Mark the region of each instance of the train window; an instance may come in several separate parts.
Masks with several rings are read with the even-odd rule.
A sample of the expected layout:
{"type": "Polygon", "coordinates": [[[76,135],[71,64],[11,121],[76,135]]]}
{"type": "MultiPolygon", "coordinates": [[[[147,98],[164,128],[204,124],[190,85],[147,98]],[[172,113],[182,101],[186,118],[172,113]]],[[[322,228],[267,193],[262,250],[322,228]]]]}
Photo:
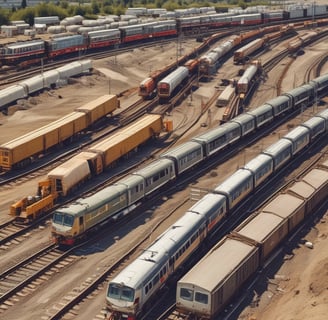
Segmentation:
{"type": "Polygon", "coordinates": [[[64,217],[63,225],[66,226],[73,226],[74,221],[74,217],[70,215],[65,214],[64,217]]]}
{"type": "Polygon", "coordinates": [[[208,295],[198,292],[196,292],[195,297],[195,301],[200,302],[198,303],[208,304],[208,295]]]}
{"type": "Polygon", "coordinates": [[[193,299],[193,290],[184,288],[181,288],[180,291],[180,296],[183,300],[192,301],[193,299]]]}
{"type": "Polygon", "coordinates": [[[79,218],[79,225],[83,225],[83,216],[82,216],[80,217],[79,218]]]}
{"type": "Polygon", "coordinates": [[[172,258],[170,258],[169,262],[169,266],[172,266],[174,263],[174,257],[172,258]]]}
{"type": "Polygon", "coordinates": [[[153,285],[155,286],[159,281],[159,274],[158,276],[157,274],[153,280],[153,285]]]}

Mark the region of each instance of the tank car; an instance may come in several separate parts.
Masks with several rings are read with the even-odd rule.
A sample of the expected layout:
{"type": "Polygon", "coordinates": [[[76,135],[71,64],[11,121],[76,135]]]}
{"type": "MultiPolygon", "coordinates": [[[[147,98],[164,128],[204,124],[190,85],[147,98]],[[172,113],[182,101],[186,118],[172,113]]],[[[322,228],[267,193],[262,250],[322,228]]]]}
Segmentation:
{"type": "Polygon", "coordinates": [[[25,98],[26,98],[28,94],[27,93],[24,86],[18,84],[6,88],[1,90],[0,91],[0,109],[20,99],[25,98]]]}
{"type": "Polygon", "coordinates": [[[171,97],[171,96],[175,90],[183,81],[187,79],[189,75],[189,71],[187,67],[181,66],[174,71],[160,81],[159,81],[157,86],[158,96],[161,98],[167,98],[171,97]]]}

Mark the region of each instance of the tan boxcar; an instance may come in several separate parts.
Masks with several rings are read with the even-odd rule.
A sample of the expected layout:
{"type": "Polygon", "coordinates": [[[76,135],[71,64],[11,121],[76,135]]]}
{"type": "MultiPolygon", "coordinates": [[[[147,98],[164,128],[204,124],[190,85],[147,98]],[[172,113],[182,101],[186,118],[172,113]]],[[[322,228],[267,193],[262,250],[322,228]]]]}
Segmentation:
{"type": "Polygon", "coordinates": [[[89,126],[101,118],[111,113],[116,110],[119,106],[119,101],[116,95],[105,95],[100,97],[95,100],[75,109],[75,111],[82,112],[86,114],[87,115],[88,125],[89,126]]]}
{"type": "Polygon", "coordinates": [[[74,188],[84,181],[91,177],[91,171],[87,160],[82,158],[74,157],[69,160],[65,162],[48,173],[48,179],[52,181],[52,182],[55,187],[55,191],[57,191],[59,195],[65,196],[74,188]]]}
{"type": "Polygon", "coordinates": [[[115,134],[105,140],[90,148],[89,151],[92,152],[102,154],[104,167],[107,167],[112,164],[121,157],[140,145],[146,141],[153,136],[160,133],[162,129],[162,119],[160,115],[146,115],[141,119],[132,124],[127,127],[120,130],[115,134]]]}
{"type": "Polygon", "coordinates": [[[287,218],[289,225],[289,233],[304,219],[305,213],[305,201],[289,194],[280,194],[275,198],[267,205],[261,211],[275,214],[283,218],[287,218]]]}
{"type": "Polygon", "coordinates": [[[236,237],[241,239],[245,238],[254,241],[260,245],[260,261],[263,263],[268,256],[279,244],[288,234],[288,219],[280,217],[274,214],[264,212],[260,212],[250,217],[246,220],[234,230],[231,234],[236,237]]]}
{"type": "Polygon", "coordinates": [[[218,314],[249,278],[257,269],[259,265],[259,251],[257,247],[245,242],[235,239],[225,237],[186,274],[179,280],[177,285],[176,304],[177,310],[181,310],[186,313],[198,314],[200,319],[213,319],[216,314],[218,314]]]}
{"type": "MultiPolygon", "coordinates": [[[[328,171],[323,167],[322,169],[318,168],[311,171],[303,177],[301,181],[295,183],[288,191],[289,193],[294,194],[299,197],[307,201],[306,208],[306,214],[312,214],[315,209],[318,205],[328,194],[328,171]]],[[[328,167],[328,161],[326,161],[327,165],[328,167]]]]}

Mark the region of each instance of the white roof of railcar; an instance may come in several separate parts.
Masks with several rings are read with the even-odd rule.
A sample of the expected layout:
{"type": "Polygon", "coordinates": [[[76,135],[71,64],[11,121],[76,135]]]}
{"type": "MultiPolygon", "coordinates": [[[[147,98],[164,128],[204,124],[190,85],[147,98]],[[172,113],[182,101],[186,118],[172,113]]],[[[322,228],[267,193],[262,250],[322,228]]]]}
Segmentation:
{"type": "Polygon", "coordinates": [[[289,148],[291,147],[292,143],[290,140],[284,139],[280,139],[275,143],[271,145],[262,152],[265,154],[269,154],[274,156],[274,157],[284,149],[289,148]]]}
{"type": "Polygon", "coordinates": [[[232,190],[236,188],[240,188],[240,184],[244,181],[247,180],[252,179],[252,173],[248,170],[242,169],[238,169],[235,173],[230,176],[224,181],[220,184],[216,186],[215,191],[223,192],[227,192],[228,194],[232,190]]]}
{"type": "Polygon", "coordinates": [[[275,198],[266,206],[262,209],[263,212],[267,212],[276,214],[277,215],[286,218],[290,217],[295,211],[301,205],[304,203],[304,200],[295,197],[295,196],[288,194],[280,194],[275,198]]]}
{"type": "Polygon", "coordinates": [[[126,188],[125,186],[112,185],[90,196],[84,198],[80,198],[73,203],[66,206],[61,207],[55,211],[69,214],[76,215],[81,215],[87,210],[91,211],[114,198],[125,192],[126,188]]]}
{"type": "Polygon", "coordinates": [[[265,165],[269,164],[273,165],[273,161],[271,156],[264,154],[260,154],[254,158],[247,163],[245,164],[243,168],[248,169],[254,172],[255,172],[260,168],[265,165]]]}
{"type": "Polygon", "coordinates": [[[259,249],[250,245],[233,239],[225,239],[225,241],[220,243],[215,247],[195,266],[183,277],[179,281],[179,287],[185,283],[188,284],[192,284],[208,292],[213,292],[222,281],[231,275],[231,274],[249,254],[259,249]]]}
{"type": "Polygon", "coordinates": [[[141,283],[145,281],[150,274],[155,270],[158,272],[163,266],[163,260],[167,261],[186,239],[185,235],[189,233],[197,230],[197,228],[203,219],[200,215],[193,213],[189,213],[183,216],[156,239],[143,253],[112,280],[112,282],[119,283],[124,283],[124,285],[134,288],[138,287],[141,283]]]}
{"type": "Polygon", "coordinates": [[[160,157],[172,156],[173,157],[178,158],[198,149],[201,149],[202,151],[202,145],[194,141],[189,141],[185,143],[183,143],[161,154],[160,157]]]}
{"type": "Polygon", "coordinates": [[[165,158],[161,158],[157,160],[156,160],[149,164],[145,167],[133,173],[133,174],[138,175],[145,177],[147,177],[154,174],[154,173],[158,173],[160,169],[164,169],[168,167],[173,165],[173,161],[165,158]]]}
{"type": "Polygon", "coordinates": [[[237,233],[257,241],[257,242],[261,242],[267,238],[282,222],[284,219],[281,217],[274,214],[269,213],[265,212],[261,212],[255,216],[251,219],[246,221],[246,224],[239,229],[235,230],[237,233]]]}

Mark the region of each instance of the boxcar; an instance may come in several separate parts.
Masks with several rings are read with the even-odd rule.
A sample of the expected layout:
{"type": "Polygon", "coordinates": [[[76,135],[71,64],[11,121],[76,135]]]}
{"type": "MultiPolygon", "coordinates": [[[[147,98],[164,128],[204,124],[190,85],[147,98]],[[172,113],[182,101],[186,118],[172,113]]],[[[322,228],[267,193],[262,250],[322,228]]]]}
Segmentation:
{"type": "Polygon", "coordinates": [[[244,283],[257,269],[259,265],[259,249],[255,246],[248,243],[233,239],[225,238],[214,247],[194,268],[178,281],[176,297],[176,308],[188,314],[189,312],[198,315],[204,319],[212,319],[230,300],[244,283]],[[219,261],[223,262],[218,266],[219,261]]]}
{"type": "Polygon", "coordinates": [[[100,97],[95,100],[75,109],[75,111],[83,112],[87,114],[88,124],[89,125],[90,125],[94,123],[101,118],[109,114],[112,114],[119,106],[119,101],[116,95],[105,95],[100,97]]]}
{"type": "Polygon", "coordinates": [[[160,115],[147,115],[125,128],[123,128],[116,133],[110,137],[100,142],[94,146],[89,148],[89,151],[92,152],[102,154],[104,167],[107,167],[123,156],[127,154],[139,146],[150,138],[160,133],[162,129],[162,119],[160,115]]]}

